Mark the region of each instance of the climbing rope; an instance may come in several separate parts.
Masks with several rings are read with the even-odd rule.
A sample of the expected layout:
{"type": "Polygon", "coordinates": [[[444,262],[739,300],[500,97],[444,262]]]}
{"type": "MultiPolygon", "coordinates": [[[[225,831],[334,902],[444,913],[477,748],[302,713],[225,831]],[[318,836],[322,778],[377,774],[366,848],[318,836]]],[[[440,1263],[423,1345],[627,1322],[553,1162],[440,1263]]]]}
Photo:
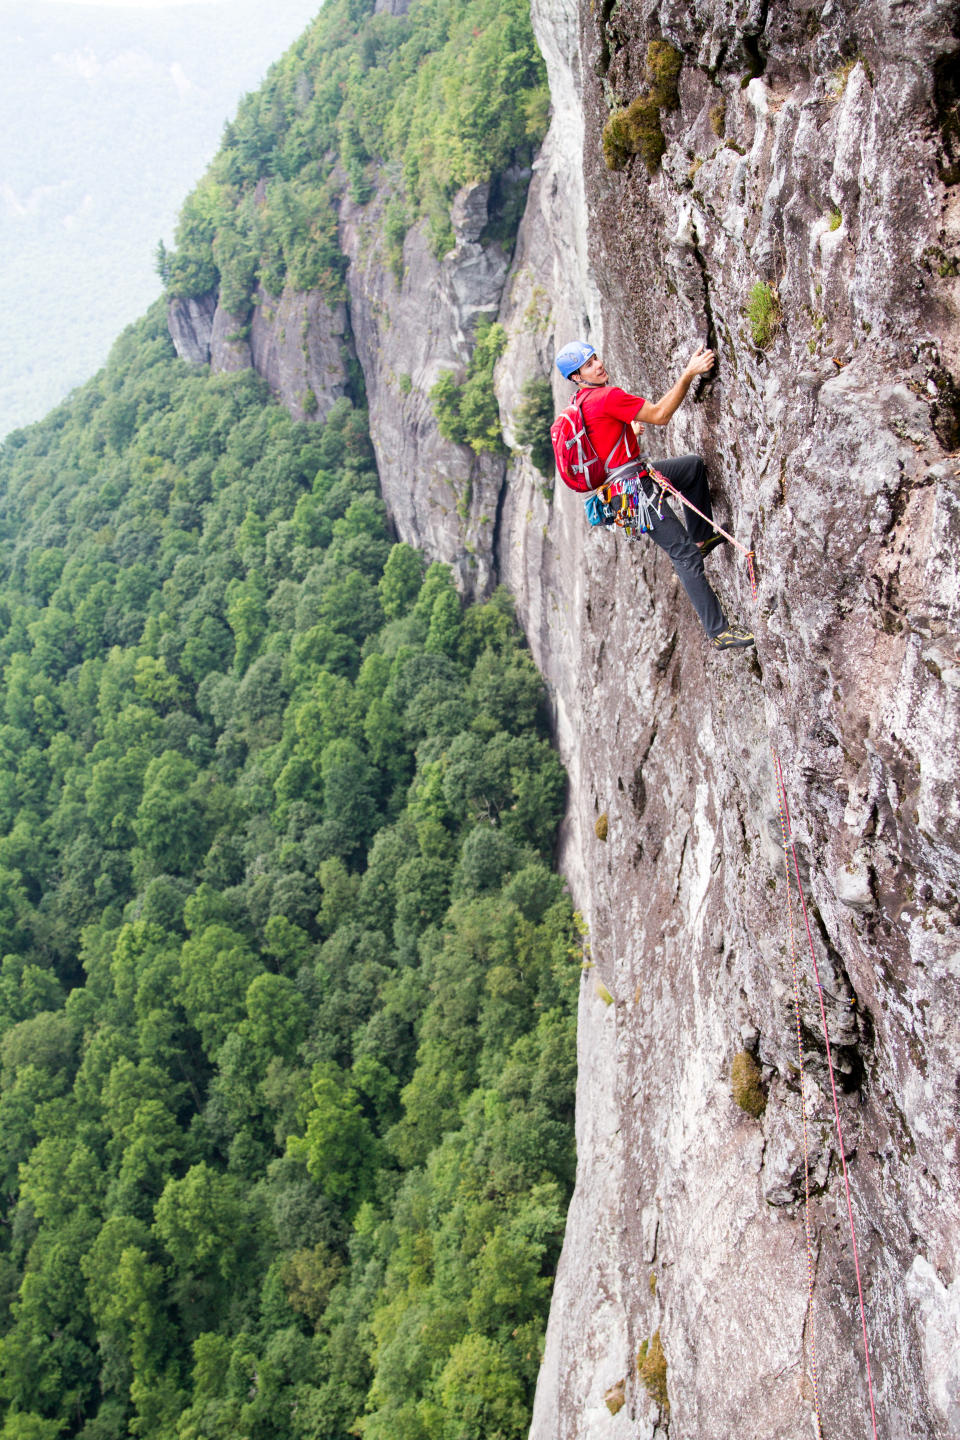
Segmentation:
{"type": "Polygon", "coordinates": [[[849,1179],[839,1108],[836,1083],[823,992],[809,918],[802,887],[797,852],[790,828],[790,816],[780,760],[775,756],[779,790],[782,794],[786,823],[786,833],[792,858],[797,888],[811,959],[815,984],[818,996],[822,1028],[824,1037],[839,1152],[843,1176],[852,1252],[857,1286],[873,1437],[877,1440],[877,1427],[862,1282],[849,1179]]]}
{"type": "MultiPolygon", "coordinates": [[[[809,949],[815,986],[817,991],[844,1186],[852,1254],[856,1278],[873,1440],[877,1440],[877,1426],[863,1290],[850,1186],[827,1019],[815,948],[801,880],[799,863],[791,826],[789,803],[779,755],[771,743],[777,791],[784,859],[800,1082],[800,1097],[804,1170],[804,1223],[807,1258],[807,1312],[805,1330],[809,1325],[814,1411],[818,1440],[823,1440],[813,1308],[815,1271],[811,1192],[800,996],[800,972],[794,919],[790,864],[792,858],[797,892],[809,949]]],[[[726,531],[689,501],[666,477],[651,467],[651,475],[680,502],[708,523],[743,555],[747,562],[753,605],[758,605],[758,589],[755,570],[755,553],[726,531]]]]}
{"type": "Polygon", "coordinates": [[[800,994],[800,970],[795,929],[789,861],[790,830],[788,809],[782,783],[782,774],[777,752],[770,748],[777,780],[777,792],[786,888],[790,954],[792,973],[799,1077],[804,1179],[804,1224],[807,1264],[807,1307],[804,1330],[809,1329],[814,1412],[818,1440],[823,1440],[820,1406],[814,1311],[814,1288],[815,1270],[806,1101],[805,1070],[802,1036],[800,994]]]}

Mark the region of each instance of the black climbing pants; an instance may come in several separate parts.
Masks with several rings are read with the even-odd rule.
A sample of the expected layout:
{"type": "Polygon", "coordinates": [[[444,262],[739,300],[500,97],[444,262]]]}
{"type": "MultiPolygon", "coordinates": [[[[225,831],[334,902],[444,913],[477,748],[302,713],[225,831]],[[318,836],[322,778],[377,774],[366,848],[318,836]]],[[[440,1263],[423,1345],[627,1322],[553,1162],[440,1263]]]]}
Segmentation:
{"type": "MultiPolygon", "coordinates": [[[[650,537],[668,556],[707,634],[711,639],[725,629],[728,623],[717,597],[704,575],[704,562],[695,542],[707,540],[714,532],[713,527],[691,511],[683,507],[686,529],[665,499],[661,507],[662,519],[654,517],[650,537]]],[[[685,496],[706,515],[713,517],[705,467],[699,456],[692,454],[676,458],[653,461],[653,465],[685,496]]]]}

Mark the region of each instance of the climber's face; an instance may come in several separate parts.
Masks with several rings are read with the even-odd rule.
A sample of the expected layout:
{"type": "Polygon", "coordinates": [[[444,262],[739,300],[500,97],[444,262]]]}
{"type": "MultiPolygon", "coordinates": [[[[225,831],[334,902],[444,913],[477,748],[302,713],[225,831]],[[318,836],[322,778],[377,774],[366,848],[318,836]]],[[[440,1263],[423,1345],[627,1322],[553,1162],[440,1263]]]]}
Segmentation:
{"type": "Polygon", "coordinates": [[[608,374],[600,357],[595,354],[582,364],[577,373],[581,384],[588,385],[604,385],[608,383],[608,374]]]}

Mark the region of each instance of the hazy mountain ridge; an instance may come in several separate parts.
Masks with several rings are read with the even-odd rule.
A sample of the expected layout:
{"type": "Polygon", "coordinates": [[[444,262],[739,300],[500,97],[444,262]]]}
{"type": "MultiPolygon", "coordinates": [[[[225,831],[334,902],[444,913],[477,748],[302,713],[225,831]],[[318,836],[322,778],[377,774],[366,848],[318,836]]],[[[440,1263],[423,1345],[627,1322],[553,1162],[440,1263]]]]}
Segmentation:
{"type": "Polygon", "coordinates": [[[161,288],[153,266],[157,240],[171,234],[181,197],[217,144],[225,121],[243,91],[258,82],[269,62],[316,7],[308,0],[288,0],[280,9],[232,3],[233,33],[224,45],[224,7],[203,5],[133,14],[65,4],[3,4],[4,42],[0,56],[0,122],[7,137],[0,174],[0,261],[6,296],[0,328],[4,359],[0,381],[0,435],[35,419],[102,364],[118,328],[141,312],[161,288]]]}

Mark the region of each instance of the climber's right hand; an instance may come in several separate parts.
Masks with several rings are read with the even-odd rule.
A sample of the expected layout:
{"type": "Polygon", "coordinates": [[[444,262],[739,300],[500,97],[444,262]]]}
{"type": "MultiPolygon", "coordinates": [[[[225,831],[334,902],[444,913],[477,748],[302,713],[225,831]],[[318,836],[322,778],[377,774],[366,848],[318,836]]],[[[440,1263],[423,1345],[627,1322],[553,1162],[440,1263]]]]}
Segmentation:
{"type": "Polygon", "coordinates": [[[685,377],[692,379],[708,372],[712,369],[716,361],[715,352],[700,345],[687,362],[684,372],[685,377]]]}

